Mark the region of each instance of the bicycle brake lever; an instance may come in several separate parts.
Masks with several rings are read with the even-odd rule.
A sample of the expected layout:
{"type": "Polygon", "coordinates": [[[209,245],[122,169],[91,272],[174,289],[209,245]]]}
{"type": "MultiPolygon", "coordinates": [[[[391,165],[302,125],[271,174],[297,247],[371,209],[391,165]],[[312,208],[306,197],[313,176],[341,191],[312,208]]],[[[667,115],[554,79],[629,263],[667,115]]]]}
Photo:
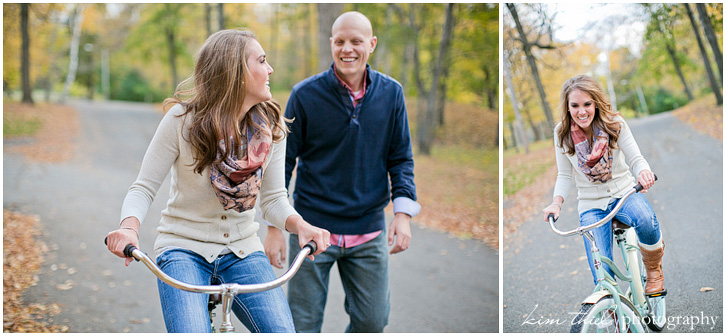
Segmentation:
{"type": "Polygon", "coordinates": [[[557,220],[558,219],[554,218],[554,214],[550,213],[548,216],[548,220],[552,219],[553,222],[556,222],[557,220]]]}

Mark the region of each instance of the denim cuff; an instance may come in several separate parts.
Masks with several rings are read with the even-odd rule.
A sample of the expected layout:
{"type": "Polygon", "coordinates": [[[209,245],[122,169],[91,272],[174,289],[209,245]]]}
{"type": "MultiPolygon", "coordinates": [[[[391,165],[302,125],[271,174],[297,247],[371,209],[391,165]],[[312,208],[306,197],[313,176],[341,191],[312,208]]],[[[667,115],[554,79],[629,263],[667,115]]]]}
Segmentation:
{"type": "Polygon", "coordinates": [[[412,218],[419,214],[421,208],[420,204],[413,200],[409,198],[405,197],[398,197],[393,200],[393,208],[394,214],[399,212],[407,214],[412,218]]]}

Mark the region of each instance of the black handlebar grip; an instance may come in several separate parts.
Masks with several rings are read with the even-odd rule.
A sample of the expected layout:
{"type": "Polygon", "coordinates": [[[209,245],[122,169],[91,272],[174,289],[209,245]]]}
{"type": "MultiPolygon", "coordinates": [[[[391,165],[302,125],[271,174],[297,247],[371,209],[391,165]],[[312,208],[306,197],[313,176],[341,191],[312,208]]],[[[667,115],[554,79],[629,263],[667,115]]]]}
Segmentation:
{"type": "Polygon", "coordinates": [[[552,222],[556,222],[557,220],[558,219],[554,218],[554,214],[550,213],[548,216],[548,220],[551,219],[554,221],[552,222]]]}
{"type": "MultiPolygon", "coordinates": [[[[133,257],[133,251],[137,249],[136,247],[131,244],[127,244],[123,252],[126,257],[134,258],[133,257]]],[[[105,237],[104,242],[105,245],[107,245],[107,237],[105,237]]]]}
{"type": "MultiPolygon", "coordinates": [[[[635,187],[636,192],[641,192],[643,189],[643,187],[639,182],[635,187]]],[[[654,178],[656,182],[658,180],[657,175],[654,174],[654,178]]]]}
{"type": "Polygon", "coordinates": [[[314,254],[317,250],[317,244],[313,241],[311,241],[307,243],[303,248],[305,247],[309,247],[311,250],[310,255],[314,254]]]}
{"type": "Polygon", "coordinates": [[[137,249],[136,247],[131,244],[128,244],[124,249],[124,251],[123,252],[126,257],[133,257],[133,251],[137,249]]]}

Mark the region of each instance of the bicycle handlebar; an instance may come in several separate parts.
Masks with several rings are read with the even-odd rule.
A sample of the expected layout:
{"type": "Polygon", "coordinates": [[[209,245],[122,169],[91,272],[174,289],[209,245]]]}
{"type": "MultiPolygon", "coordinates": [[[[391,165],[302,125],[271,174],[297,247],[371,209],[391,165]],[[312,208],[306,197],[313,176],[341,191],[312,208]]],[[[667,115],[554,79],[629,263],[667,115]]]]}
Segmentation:
{"type": "MultiPolygon", "coordinates": [[[[299,269],[306,257],[313,254],[317,250],[317,246],[314,241],[310,241],[300,251],[292,262],[290,268],[281,276],[273,281],[256,284],[232,284],[210,285],[194,285],[182,282],[164,273],[152,259],[139,249],[129,243],[123,250],[125,256],[130,257],[145,264],[150,271],[156,275],[159,279],[173,287],[183,290],[191,292],[210,294],[221,293],[231,293],[235,295],[239,293],[255,293],[270,290],[281,286],[293,277],[299,269]]],[[[107,244],[107,237],[104,243],[107,244]]]]}
{"type": "MultiPolygon", "coordinates": [[[[555,219],[553,214],[549,214],[547,218],[552,230],[556,233],[563,236],[569,236],[577,234],[581,235],[585,232],[599,227],[603,225],[612,219],[622,207],[626,199],[633,194],[639,192],[643,190],[643,186],[639,183],[621,198],[611,212],[605,217],[601,220],[595,223],[585,226],[581,226],[575,229],[567,231],[562,231],[556,228],[554,224],[558,219],[555,219]]],[[[658,180],[657,176],[654,173],[655,180],[658,180]]]]}

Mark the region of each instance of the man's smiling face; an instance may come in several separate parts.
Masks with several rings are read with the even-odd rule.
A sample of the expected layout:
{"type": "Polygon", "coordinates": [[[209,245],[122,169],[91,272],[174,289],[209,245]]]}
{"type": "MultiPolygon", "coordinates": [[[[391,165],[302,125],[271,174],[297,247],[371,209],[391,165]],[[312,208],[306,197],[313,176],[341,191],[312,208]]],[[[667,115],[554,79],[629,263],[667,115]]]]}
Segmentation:
{"type": "Polygon", "coordinates": [[[331,47],[332,55],[335,62],[336,69],[341,77],[355,77],[364,74],[369,56],[375,48],[376,44],[376,37],[372,36],[372,29],[367,19],[357,15],[347,15],[343,14],[335,23],[332,28],[331,47]]]}

